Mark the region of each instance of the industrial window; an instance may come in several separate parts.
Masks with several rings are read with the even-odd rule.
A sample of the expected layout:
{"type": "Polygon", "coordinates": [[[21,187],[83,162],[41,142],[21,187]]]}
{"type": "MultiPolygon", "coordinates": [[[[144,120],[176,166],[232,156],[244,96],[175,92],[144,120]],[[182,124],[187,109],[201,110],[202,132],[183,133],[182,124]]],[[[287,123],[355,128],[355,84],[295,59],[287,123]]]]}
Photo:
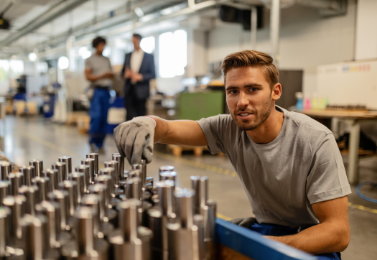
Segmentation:
{"type": "Polygon", "coordinates": [[[141,40],[140,45],[141,49],[147,53],[152,53],[154,51],[155,47],[155,38],[152,36],[148,37],[146,37],[141,40]]]}
{"type": "Polygon", "coordinates": [[[159,36],[159,73],[160,77],[165,78],[169,78],[183,75],[187,64],[187,35],[186,31],[182,30],[178,30],[174,32],[168,32],[164,33],[159,36]]]}

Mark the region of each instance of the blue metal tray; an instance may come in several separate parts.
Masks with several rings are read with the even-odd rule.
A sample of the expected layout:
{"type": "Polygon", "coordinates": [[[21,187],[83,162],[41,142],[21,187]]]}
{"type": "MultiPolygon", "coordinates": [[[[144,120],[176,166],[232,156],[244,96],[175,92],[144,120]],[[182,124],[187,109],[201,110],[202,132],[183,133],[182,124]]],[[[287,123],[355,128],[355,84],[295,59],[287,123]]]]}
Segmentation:
{"type": "MultiPolygon", "coordinates": [[[[265,238],[261,235],[253,231],[233,224],[224,220],[217,218],[216,223],[216,235],[217,243],[241,254],[244,256],[253,260],[316,260],[316,257],[284,244],[265,238]]],[[[225,259],[240,259],[233,257],[229,257],[225,259]]]]}

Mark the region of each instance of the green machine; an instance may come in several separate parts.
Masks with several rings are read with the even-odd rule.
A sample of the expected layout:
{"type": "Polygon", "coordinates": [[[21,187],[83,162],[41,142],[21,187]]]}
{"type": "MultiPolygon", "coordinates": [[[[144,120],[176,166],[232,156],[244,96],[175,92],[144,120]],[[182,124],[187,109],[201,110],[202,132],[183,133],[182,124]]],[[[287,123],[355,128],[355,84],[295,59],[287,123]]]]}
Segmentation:
{"type": "Polygon", "coordinates": [[[213,116],[224,113],[225,100],[223,89],[218,91],[214,91],[188,92],[183,92],[178,95],[177,100],[177,119],[199,120],[199,119],[208,117],[213,116]]]}

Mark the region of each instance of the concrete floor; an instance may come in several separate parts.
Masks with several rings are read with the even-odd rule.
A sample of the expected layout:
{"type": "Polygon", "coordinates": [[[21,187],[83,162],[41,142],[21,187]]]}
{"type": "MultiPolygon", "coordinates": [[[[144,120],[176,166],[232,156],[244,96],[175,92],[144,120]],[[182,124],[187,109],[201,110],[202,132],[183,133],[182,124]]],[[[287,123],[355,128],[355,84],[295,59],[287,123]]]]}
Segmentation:
{"type": "MultiPolygon", "coordinates": [[[[88,137],[79,133],[76,127],[70,127],[49,123],[40,118],[22,118],[8,117],[4,122],[0,123],[0,134],[4,136],[5,156],[18,165],[27,165],[30,159],[39,159],[44,161],[44,168],[48,168],[61,156],[66,155],[73,157],[73,166],[78,166],[81,159],[85,159],[85,154],[89,152],[88,137]]],[[[148,167],[148,175],[155,178],[158,176],[158,167],[162,165],[174,165],[178,174],[178,187],[190,187],[190,175],[207,175],[209,179],[209,197],[217,201],[220,216],[227,219],[252,216],[252,211],[249,205],[248,200],[229,160],[224,156],[213,156],[206,154],[201,157],[195,157],[190,154],[186,154],[180,158],[161,152],[155,152],[153,161],[148,167]]],[[[351,230],[351,241],[348,248],[342,254],[342,260],[366,260],[377,259],[377,205],[363,200],[358,197],[353,186],[353,192],[349,197],[349,215],[351,230]]],[[[377,157],[360,160],[360,181],[377,181],[377,157]]],[[[106,154],[100,156],[100,163],[111,159],[111,153],[118,152],[110,135],[106,140],[105,146],[106,154]]],[[[365,194],[377,199],[377,189],[363,188],[365,194]]],[[[347,162],[346,156],[343,161],[347,162]]]]}

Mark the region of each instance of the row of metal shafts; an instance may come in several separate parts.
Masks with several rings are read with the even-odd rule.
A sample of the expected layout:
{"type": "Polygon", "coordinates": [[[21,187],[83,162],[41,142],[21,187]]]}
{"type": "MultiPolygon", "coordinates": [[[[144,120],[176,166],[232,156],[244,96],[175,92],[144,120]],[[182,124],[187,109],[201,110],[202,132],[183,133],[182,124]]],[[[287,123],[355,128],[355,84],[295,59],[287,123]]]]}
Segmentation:
{"type": "Polygon", "coordinates": [[[155,184],[152,177],[147,177],[146,163],[143,159],[140,164],[132,165],[132,171],[124,171],[124,158],[118,153],[112,154],[112,160],[104,163],[105,168],[99,170],[98,154],[90,153],[72,172],[72,157],[59,157],[59,162],[53,163],[51,169],[43,169],[43,161],[35,160],[30,161],[30,166],[21,167],[19,172],[12,172],[12,164],[4,161],[0,163],[0,259],[106,259],[143,260],[160,259],[191,260],[214,259],[214,241],[216,210],[216,203],[208,199],[208,179],[204,176],[191,176],[192,189],[180,189],[175,186],[177,174],[172,166],[162,166],[159,170],[159,181],[155,184]]]}

